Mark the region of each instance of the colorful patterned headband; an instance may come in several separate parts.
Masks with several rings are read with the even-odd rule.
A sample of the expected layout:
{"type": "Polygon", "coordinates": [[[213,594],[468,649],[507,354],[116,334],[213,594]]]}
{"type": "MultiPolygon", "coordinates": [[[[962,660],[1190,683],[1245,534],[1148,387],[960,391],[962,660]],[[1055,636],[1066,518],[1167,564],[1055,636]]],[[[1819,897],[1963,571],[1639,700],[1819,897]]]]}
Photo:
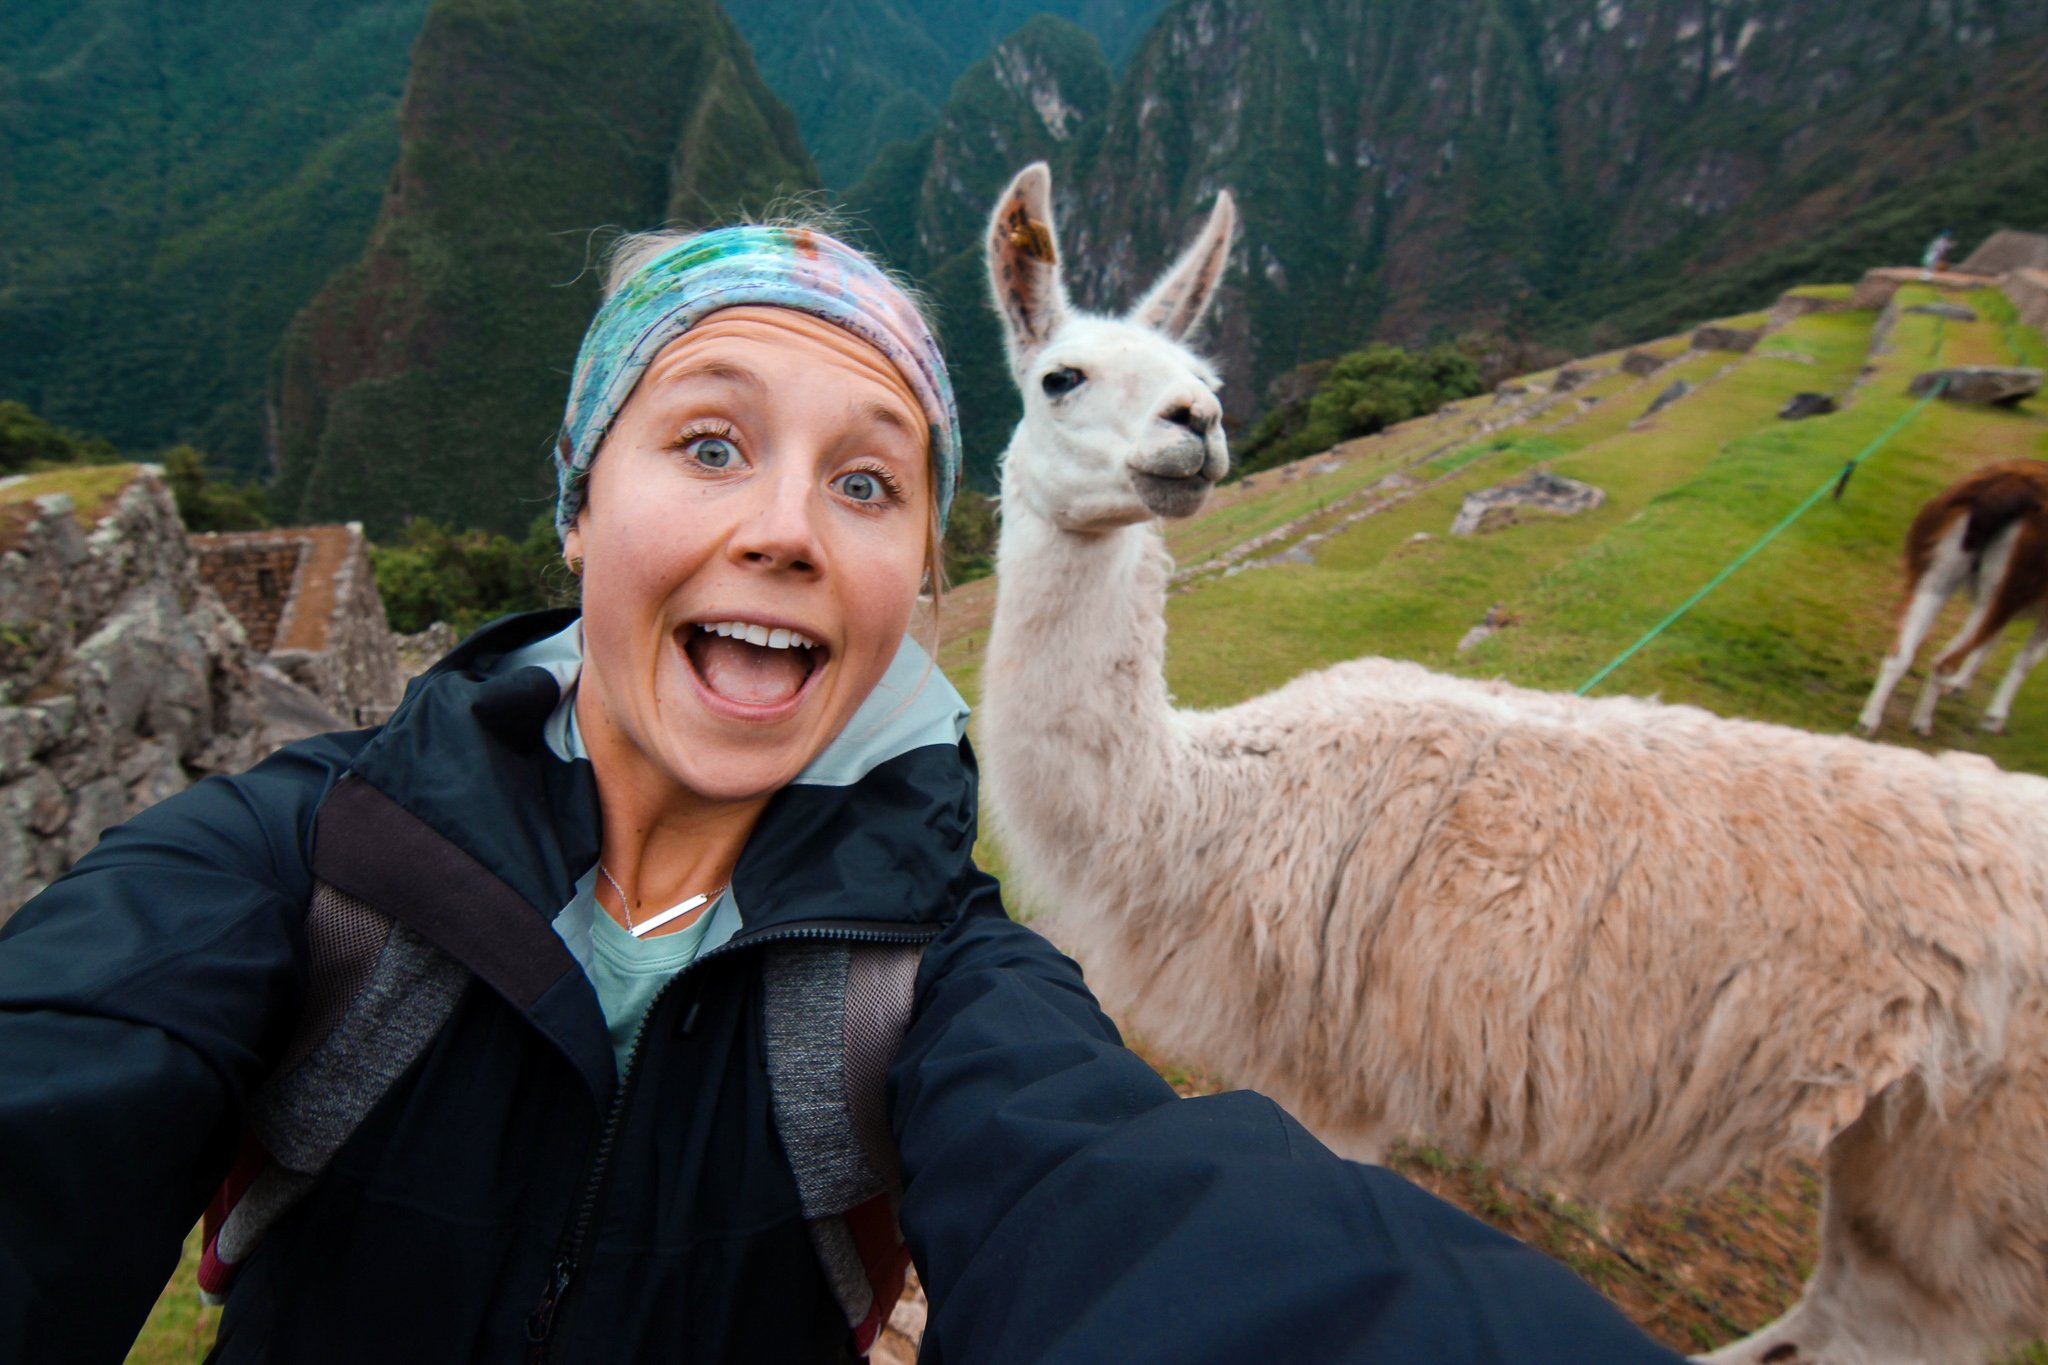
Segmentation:
{"type": "Polygon", "coordinates": [[[598,448],[648,365],[669,344],[715,310],[742,305],[787,306],[834,323],[878,348],[902,374],[930,423],[930,446],[940,526],[945,523],[959,475],[961,455],[957,413],[948,376],[937,343],[909,297],[863,254],[826,234],[799,228],[743,226],[705,232],[684,240],[640,266],[599,309],[581,343],[555,457],[558,487],[556,526],[565,537],[583,503],[585,480],[598,448]]]}

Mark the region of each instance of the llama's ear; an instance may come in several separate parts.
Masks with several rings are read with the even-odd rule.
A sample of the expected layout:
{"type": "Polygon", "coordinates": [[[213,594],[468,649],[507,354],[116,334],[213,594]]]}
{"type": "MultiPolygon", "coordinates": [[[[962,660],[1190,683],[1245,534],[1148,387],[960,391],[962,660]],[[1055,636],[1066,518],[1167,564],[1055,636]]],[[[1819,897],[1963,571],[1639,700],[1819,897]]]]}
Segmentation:
{"type": "Polygon", "coordinates": [[[1215,294],[1226,265],[1237,222],[1233,198],[1228,190],[1221,190],[1203,230],[1172,268],[1159,279],[1132,311],[1129,320],[1163,333],[1176,341],[1184,339],[1197,325],[1215,294]]]}
{"type": "Polygon", "coordinates": [[[988,231],[988,266],[994,303],[1005,324],[1006,343],[1013,368],[1021,372],[1060,326],[1068,308],[1060,276],[1051,205],[1051,178],[1047,163],[1037,162],[1019,173],[999,198],[988,231]]]}

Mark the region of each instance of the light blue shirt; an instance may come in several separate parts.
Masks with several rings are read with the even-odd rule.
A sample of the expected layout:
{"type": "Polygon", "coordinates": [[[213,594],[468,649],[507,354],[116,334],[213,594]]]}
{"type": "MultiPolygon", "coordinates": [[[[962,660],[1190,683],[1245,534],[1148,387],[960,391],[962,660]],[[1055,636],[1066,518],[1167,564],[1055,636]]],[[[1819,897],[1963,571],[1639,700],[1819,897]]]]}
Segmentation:
{"type": "MultiPolygon", "coordinates": [[[[576,894],[551,922],[596,989],[622,1079],[641,1023],[662,988],[700,955],[722,945],[741,929],[742,919],[731,889],[727,887],[687,928],[636,940],[596,903],[593,889],[599,874],[594,864],[576,883],[576,894]]],[[[906,639],[888,670],[845,728],[794,780],[795,784],[847,787],[888,758],[926,744],[956,744],[964,732],[968,711],[963,702],[916,643],[906,639]]],[[[589,759],[575,715],[576,688],[581,668],[581,620],[506,657],[504,668],[541,667],[554,676],[562,695],[544,727],[544,738],[560,760],[589,759]]]]}

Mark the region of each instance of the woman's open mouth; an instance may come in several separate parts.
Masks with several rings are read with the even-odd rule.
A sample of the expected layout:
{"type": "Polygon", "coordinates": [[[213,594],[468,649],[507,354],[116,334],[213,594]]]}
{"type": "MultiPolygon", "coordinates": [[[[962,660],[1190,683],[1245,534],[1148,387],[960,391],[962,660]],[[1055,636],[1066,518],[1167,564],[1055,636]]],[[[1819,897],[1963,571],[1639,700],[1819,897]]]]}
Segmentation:
{"type": "Polygon", "coordinates": [[[826,651],[805,635],[789,629],[733,620],[697,623],[682,642],[682,650],[698,680],[711,695],[738,710],[765,719],[772,713],[791,710],[824,662],[826,651]]]}

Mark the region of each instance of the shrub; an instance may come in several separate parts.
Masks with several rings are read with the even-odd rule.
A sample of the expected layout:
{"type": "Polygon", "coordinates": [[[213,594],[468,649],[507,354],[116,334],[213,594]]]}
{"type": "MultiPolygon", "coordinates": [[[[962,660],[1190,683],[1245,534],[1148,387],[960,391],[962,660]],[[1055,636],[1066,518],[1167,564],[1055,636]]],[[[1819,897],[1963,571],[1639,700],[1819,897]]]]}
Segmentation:
{"type": "Polygon", "coordinates": [[[1235,471],[1240,475],[1291,461],[1434,411],[1446,403],[1482,391],[1480,369],[1463,349],[1446,343],[1417,354],[1392,345],[1377,343],[1337,358],[1312,394],[1275,408],[1261,420],[1245,443],[1235,471]]]}
{"type": "Polygon", "coordinates": [[[260,529],[271,525],[265,490],[258,484],[232,484],[216,481],[206,468],[206,456],[187,444],[171,448],[161,456],[167,483],[173,495],[181,519],[189,531],[212,532],[260,529]]]}
{"type": "Polygon", "coordinates": [[[415,633],[440,620],[463,634],[500,615],[554,605],[567,594],[567,577],[550,513],[537,516],[522,541],[482,530],[460,530],[426,518],[408,518],[395,545],[371,548],[372,562],[389,623],[399,633],[415,633]]]}

